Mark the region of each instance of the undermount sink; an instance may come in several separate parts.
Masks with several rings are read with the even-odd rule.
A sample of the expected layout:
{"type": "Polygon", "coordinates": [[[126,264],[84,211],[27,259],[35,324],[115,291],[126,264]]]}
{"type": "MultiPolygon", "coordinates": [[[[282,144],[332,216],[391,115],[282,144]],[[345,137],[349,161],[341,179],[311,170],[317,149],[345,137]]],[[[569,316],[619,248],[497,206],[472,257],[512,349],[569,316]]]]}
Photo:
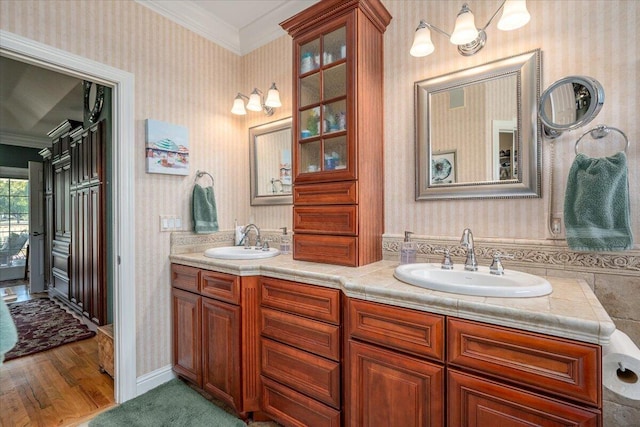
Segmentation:
{"type": "Polygon", "coordinates": [[[451,270],[443,270],[440,264],[417,263],[419,264],[406,264],[398,266],[394,272],[394,276],[399,280],[412,285],[428,289],[460,294],[489,297],[502,297],[513,298],[534,297],[546,295],[552,292],[551,284],[541,277],[513,270],[505,270],[504,275],[491,275],[488,267],[478,267],[478,271],[466,271],[462,265],[457,265],[451,270]]]}
{"type": "Polygon", "coordinates": [[[243,246],[228,246],[224,247],[216,247],[205,250],[204,256],[212,258],[234,260],[246,260],[270,258],[280,254],[279,250],[275,248],[270,248],[266,250],[252,248],[246,248],[243,246]]]}

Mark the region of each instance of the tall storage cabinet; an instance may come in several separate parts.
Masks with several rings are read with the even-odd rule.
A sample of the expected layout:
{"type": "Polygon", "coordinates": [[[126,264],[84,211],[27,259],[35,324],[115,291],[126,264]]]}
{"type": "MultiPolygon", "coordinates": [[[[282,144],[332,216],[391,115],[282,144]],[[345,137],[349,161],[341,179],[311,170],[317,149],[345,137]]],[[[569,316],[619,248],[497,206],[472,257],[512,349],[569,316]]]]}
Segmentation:
{"type": "Polygon", "coordinates": [[[293,172],[294,176],[294,259],[352,266],[365,265],[382,259],[383,203],[383,34],[392,17],[379,0],[323,0],[280,24],[293,37],[294,103],[293,122],[294,144],[293,172]]]}
{"type": "Polygon", "coordinates": [[[101,121],[84,130],[80,122],[65,121],[49,134],[53,141],[51,150],[41,150],[45,165],[45,186],[46,243],[45,248],[45,276],[48,280],[48,288],[50,293],[98,325],[104,325],[107,320],[107,306],[105,260],[106,253],[105,224],[104,174],[106,130],[106,121],[101,121]]]}

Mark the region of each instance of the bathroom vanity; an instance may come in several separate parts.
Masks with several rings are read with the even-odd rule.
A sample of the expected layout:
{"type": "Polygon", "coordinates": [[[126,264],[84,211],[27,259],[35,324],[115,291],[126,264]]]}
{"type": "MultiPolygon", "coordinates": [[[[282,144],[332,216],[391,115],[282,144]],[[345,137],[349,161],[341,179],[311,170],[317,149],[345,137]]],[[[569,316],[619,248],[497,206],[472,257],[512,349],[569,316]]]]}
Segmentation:
{"type": "Polygon", "coordinates": [[[382,261],[359,268],[333,266],[293,260],[285,255],[262,260],[234,261],[205,258],[201,253],[171,254],[173,306],[175,372],[234,406],[241,416],[264,414],[286,426],[373,426],[388,425],[417,426],[454,426],[526,423],[553,425],[602,426],[601,345],[607,344],[615,326],[586,283],[577,279],[548,278],[554,289],[551,295],[534,298],[489,298],[445,293],[408,285],[392,277],[396,262],[382,261]]]}

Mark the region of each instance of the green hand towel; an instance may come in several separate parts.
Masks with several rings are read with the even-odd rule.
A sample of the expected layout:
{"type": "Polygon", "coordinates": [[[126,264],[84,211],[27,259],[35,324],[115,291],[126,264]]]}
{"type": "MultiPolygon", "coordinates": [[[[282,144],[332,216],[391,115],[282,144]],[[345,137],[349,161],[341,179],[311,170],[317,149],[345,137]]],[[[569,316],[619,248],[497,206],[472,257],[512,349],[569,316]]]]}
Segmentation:
{"type": "Polygon", "coordinates": [[[630,224],[630,213],[627,162],[625,153],[621,152],[610,157],[602,158],[590,158],[581,153],[577,155],[569,171],[564,208],[564,220],[568,247],[578,251],[618,251],[632,249],[633,239],[630,224]]]}
{"type": "Polygon", "coordinates": [[[192,204],[192,211],[194,227],[194,232],[201,234],[211,233],[219,230],[218,229],[217,212],[213,187],[203,187],[198,184],[195,184],[193,189],[192,204]]]}

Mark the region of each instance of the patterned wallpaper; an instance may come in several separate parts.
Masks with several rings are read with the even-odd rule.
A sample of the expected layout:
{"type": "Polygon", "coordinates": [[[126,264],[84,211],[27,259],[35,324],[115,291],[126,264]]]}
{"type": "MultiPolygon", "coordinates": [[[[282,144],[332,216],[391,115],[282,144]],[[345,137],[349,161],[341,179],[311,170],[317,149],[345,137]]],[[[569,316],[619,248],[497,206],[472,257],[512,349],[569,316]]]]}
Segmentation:
{"type": "MultiPolygon", "coordinates": [[[[457,236],[469,225],[477,236],[513,239],[543,239],[548,237],[547,226],[551,148],[549,141],[543,141],[543,199],[446,201],[415,202],[414,197],[414,121],[413,82],[482,64],[538,48],[542,49],[542,88],[567,75],[589,75],[601,81],[606,93],[605,105],[593,124],[603,123],[623,129],[632,142],[640,139],[637,114],[628,108],[636,102],[627,97],[637,93],[639,81],[638,60],[640,47],[633,43],[627,47],[625,40],[636,40],[638,36],[635,24],[640,10],[636,1],[528,1],[527,6],[532,18],[527,26],[511,32],[498,31],[495,22],[487,29],[487,46],[473,57],[462,57],[445,37],[435,32],[431,36],[436,49],[432,55],[417,59],[407,54],[420,17],[450,32],[461,4],[451,1],[384,1],[393,18],[385,36],[385,98],[390,101],[385,107],[385,234],[400,235],[406,229],[425,236],[457,236]]],[[[555,143],[555,161],[553,167],[553,212],[562,212],[566,176],[574,157],[574,143],[586,128],[563,134],[555,143]]],[[[640,161],[638,145],[632,143],[628,156],[633,218],[632,230],[640,237],[639,188],[640,161]]],[[[499,5],[498,1],[474,1],[469,4],[479,25],[483,25],[499,5]]],[[[597,156],[613,154],[621,149],[619,141],[583,144],[587,154],[597,156]]]]}
{"type": "MultiPolygon", "coordinates": [[[[291,226],[291,206],[250,207],[249,202],[249,168],[248,127],[291,116],[291,42],[287,35],[241,58],[131,1],[109,0],[0,0],[0,28],[135,74],[136,140],[130,142],[140,147],[136,160],[136,236],[130,236],[137,252],[136,295],[139,308],[137,323],[139,376],[170,364],[169,233],[159,233],[159,215],[181,215],[188,225],[190,194],[196,169],[206,170],[214,176],[220,228],[230,230],[236,217],[241,224],[252,218],[264,229],[291,226]],[[192,175],[184,177],[144,173],[144,121],[147,117],[188,127],[192,154],[192,175]],[[250,112],[246,117],[234,116],[229,113],[236,92],[248,93],[256,86],[265,92],[274,80],[279,87],[283,104],[272,117],[250,112]]],[[[449,31],[461,4],[453,1],[383,1],[394,18],[385,34],[385,234],[393,236],[409,229],[422,236],[458,237],[465,226],[471,227],[477,237],[498,238],[517,243],[517,239],[545,239],[547,235],[546,217],[548,210],[552,150],[556,150],[553,168],[553,211],[561,211],[567,173],[574,157],[573,146],[582,130],[567,133],[553,143],[543,142],[543,198],[536,199],[415,202],[414,197],[414,167],[413,82],[539,48],[542,52],[543,88],[565,75],[587,74],[601,81],[607,93],[604,108],[594,123],[606,123],[624,130],[632,142],[629,154],[633,230],[640,239],[638,119],[634,109],[638,92],[640,44],[628,42],[639,38],[636,26],[640,12],[640,5],[634,1],[528,1],[531,24],[514,32],[502,33],[492,24],[488,31],[487,47],[473,57],[462,57],[443,36],[433,33],[436,52],[425,58],[414,58],[407,54],[420,16],[449,31]]],[[[485,22],[499,2],[475,0],[470,4],[478,22],[485,22]]],[[[615,143],[584,144],[591,155],[606,155],[620,150],[615,143]]]]}

